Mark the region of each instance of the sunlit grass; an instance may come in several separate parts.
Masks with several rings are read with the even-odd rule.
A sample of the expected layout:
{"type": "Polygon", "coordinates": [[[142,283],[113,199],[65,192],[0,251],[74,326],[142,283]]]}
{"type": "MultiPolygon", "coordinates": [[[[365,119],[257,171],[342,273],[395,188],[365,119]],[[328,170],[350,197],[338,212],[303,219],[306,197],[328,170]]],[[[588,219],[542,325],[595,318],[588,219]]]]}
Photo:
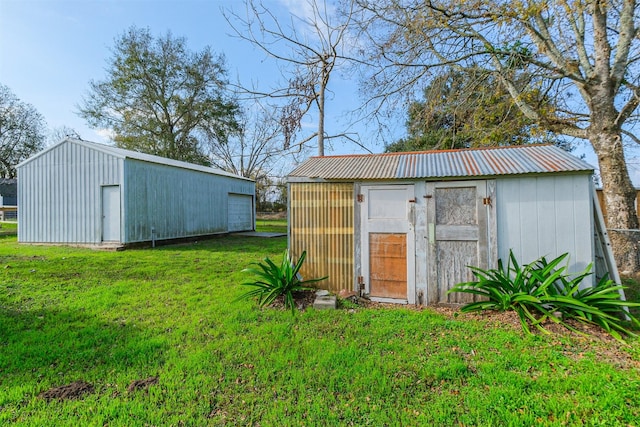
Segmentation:
{"type": "Polygon", "coordinates": [[[613,342],[601,343],[565,336],[524,336],[517,327],[443,316],[432,311],[398,308],[319,311],[311,309],[292,316],[290,310],[258,309],[253,301],[232,302],[243,292],[241,269],[266,257],[279,258],[286,245],[286,238],[221,237],[199,243],[117,252],[104,252],[72,248],[17,245],[15,237],[0,237],[0,425],[56,426],[97,425],[121,426],[168,425],[417,425],[636,425],[640,415],[640,346],[636,340],[626,347],[613,342]],[[93,383],[96,392],[78,400],[46,401],[37,396],[41,391],[78,380],[93,383]],[[160,381],[145,391],[126,391],[132,381],[157,375],[160,381]]]}
{"type": "Polygon", "coordinates": [[[256,227],[257,231],[267,232],[271,232],[286,233],[287,231],[287,221],[283,219],[256,219],[256,227]]]}

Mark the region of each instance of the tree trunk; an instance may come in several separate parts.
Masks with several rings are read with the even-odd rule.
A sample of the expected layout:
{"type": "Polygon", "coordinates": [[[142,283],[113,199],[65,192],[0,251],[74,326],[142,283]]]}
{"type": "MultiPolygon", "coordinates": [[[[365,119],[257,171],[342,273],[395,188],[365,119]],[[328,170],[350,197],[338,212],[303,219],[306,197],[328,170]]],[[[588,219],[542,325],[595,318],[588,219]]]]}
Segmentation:
{"type": "Polygon", "coordinates": [[[325,126],[324,122],[325,116],[325,95],[326,85],[322,82],[319,89],[318,100],[318,134],[317,138],[318,148],[318,156],[324,156],[325,154],[324,144],[325,126]]]}
{"type": "Polygon", "coordinates": [[[603,192],[607,209],[607,226],[615,258],[619,271],[623,274],[630,274],[640,271],[640,235],[635,204],[636,191],[630,179],[626,163],[620,134],[603,131],[590,133],[590,140],[597,155],[603,187],[603,192]]]}

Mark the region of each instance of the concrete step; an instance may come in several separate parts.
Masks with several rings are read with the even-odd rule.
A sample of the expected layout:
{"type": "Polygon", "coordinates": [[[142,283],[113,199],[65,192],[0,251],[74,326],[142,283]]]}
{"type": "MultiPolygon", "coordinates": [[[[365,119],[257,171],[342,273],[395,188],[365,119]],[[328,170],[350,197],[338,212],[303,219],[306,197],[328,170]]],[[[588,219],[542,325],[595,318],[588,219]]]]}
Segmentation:
{"type": "Polygon", "coordinates": [[[320,296],[316,296],[313,306],[316,309],[323,310],[327,309],[334,310],[337,308],[337,299],[335,295],[324,295],[320,296]]]}

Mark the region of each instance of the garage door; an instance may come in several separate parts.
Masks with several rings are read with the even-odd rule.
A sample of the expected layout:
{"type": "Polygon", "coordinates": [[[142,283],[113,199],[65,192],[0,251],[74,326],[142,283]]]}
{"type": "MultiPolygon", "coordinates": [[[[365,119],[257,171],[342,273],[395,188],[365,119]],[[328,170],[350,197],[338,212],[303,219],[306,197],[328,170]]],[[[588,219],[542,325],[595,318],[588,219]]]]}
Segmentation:
{"type": "Polygon", "coordinates": [[[246,231],[253,230],[253,197],[249,195],[229,194],[228,203],[228,229],[230,232],[239,231],[246,231]]]}

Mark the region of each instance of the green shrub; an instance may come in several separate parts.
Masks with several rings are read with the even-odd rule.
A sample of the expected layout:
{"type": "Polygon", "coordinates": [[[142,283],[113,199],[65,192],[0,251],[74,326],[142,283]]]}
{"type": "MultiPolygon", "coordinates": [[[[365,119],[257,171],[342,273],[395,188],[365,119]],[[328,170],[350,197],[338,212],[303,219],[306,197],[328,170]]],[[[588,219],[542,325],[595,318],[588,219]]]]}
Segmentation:
{"type": "Polygon", "coordinates": [[[304,250],[297,262],[293,262],[289,254],[288,250],[285,250],[280,266],[276,264],[267,257],[260,263],[255,264],[258,268],[252,267],[244,269],[243,272],[251,274],[258,277],[258,280],[242,283],[243,286],[249,286],[253,288],[239,297],[238,300],[253,298],[257,298],[259,307],[261,307],[271,304],[279,295],[284,295],[284,304],[285,308],[295,309],[293,294],[295,292],[314,289],[305,285],[318,282],[328,277],[302,280],[299,273],[307,254],[304,250]]]}
{"type": "Polygon", "coordinates": [[[622,340],[621,333],[631,336],[637,336],[627,326],[627,318],[633,325],[638,326],[640,322],[626,311],[627,306],[640,306],[640,303],[629,302],[621,300],[619,291],[624,288],[605,277],[594,287],[580,289],[581,282],[591,274],[591,264],[582,272],[572,277],[566,273],[566,266],[558,266],[569,254],[563,254],[549,262],[543,257],[526,265],[520,266],[511,251],[506,269],[503,262],[499,259],[497,269],[484,270],[477,267],[470,267],[477,280],[455,285],[448,293],[463,292],[481,296],[481,300],[466,305],[460,310],[464,312],[487,310],[514,310],[518,315],[523,329],[530,334],[529,323],[544,333],[548,332],[542,325],[547,319],[575,331],[565,320],[570,319],[600,326],[617,339],[622,340]]]}

